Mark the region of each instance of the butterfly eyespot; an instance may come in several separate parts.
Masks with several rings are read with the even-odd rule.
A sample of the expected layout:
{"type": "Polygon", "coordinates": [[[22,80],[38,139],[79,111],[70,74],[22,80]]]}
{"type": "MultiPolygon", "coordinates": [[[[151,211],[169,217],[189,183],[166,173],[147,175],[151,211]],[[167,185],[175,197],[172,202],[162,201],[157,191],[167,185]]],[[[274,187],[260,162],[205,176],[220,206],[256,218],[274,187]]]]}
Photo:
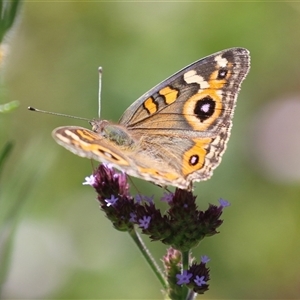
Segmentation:
{"type": "Polygon", "coordinates": [[[194,166],[198,164],[199,160],[199,156],[197,155],[192,155],[189,160],[189,164],[192,166],[194,166]]]}
{"type": "Polygon", "coordinates": [[[228,72],[228,70],[226,69],[221,69],[218,71],[218,75],[217,79],[224,79],[226,76],[228,72]]]}
{"type": "Polygon", "coordinates": [[[194,109],[194,113],[198,119],[202,122],[206,120],[212,116],[215,110],[216,103],[215,102],[211,97],[207,96],[197,101],[194,109]]]}

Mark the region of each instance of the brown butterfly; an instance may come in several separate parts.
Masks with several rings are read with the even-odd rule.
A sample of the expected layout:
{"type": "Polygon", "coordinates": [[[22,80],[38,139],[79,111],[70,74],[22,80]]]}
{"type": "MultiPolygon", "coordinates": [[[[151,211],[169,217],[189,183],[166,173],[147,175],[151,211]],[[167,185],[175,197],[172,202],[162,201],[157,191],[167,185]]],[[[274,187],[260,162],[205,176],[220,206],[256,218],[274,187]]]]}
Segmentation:
{"type": "Polygon", "coordinates": [[[130,175],[150,181],[161,186],[171,185],[184,189],[192,189],[192,183],[210,178],[214,169],[219,165],[229,137],[236,100],[242,82],[249,71],[250,61],[249,51],[243,48],[231,48],[208,56],[193,63],[162,82],[135,101],[125,112],[117,124],[104,120],[91,120],[92,130],[74,126],[67,126],[56,128],[53,132],[53,136],[57,143],[79,156],[94,159],[98,161],[108,163],[130,175]]]}

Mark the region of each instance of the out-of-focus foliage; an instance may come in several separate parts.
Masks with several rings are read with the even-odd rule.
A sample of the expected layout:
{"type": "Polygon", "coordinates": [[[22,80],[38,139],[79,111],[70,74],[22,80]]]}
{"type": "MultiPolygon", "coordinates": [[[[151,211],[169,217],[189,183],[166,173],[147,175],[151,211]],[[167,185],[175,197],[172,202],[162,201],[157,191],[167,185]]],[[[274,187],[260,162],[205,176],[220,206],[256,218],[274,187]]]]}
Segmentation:
{"type": "MultiPolygon", "coordinates": [[[[239,96],[230,141],[222,162],[209,181],[197,184],[198,204],[204,209],[208,198],[215,205],[221,196],[233,204],[226,212],[220,234],[213,239],[208,239],[193,252],[195,256],[206,255],[210,256],[211,280],[206,299],[246,299],[299,298],[300,198],[300,134],[299,114],[300,92],[300,5],[296,3],[191,2],[131,3],[45,1],[41,2],[24,2],[21,18],[8,40],[10,52],[6,58],[4,82],[10,98],[5,101],[19,100],[20,106],[12,119],[1,113],[1,145],[10,137],[15,141],[15,148],[2,176],[1,196],[3,209],[9,209],[11,199],[19,199],[21,205],[25,201],[15,236],[10,273],[2,291],[5,298],[43,298],[154,299],[162,298],[159,284],[126,234],[115,231],[99,209],[92,189],[81,185],[85,176],[91,174],[93,168],[88,160],[76,157],[54,143],[50,131],[57,126],[68,125],[90,126],[79,121],[28,112],[27,106],[92,118],[97,116],[98,66],[103,66],[102,99],[102,118],[117,121],[125,109],[138,97],[159,82],[186,65],[202,57],[223,49],[238,46],[249,48],[251,55],[251,69],[239,96]]],[[[149,183],[134,180],[139,189],[145,194],[162,196],[163,190],[149,183]]],[[[157,243],[147,243],[158,259],[164,255],[165,247],[157,243]]]]}
{"type": "MultiPolygon", "coordinates": [[[[5,201],[0,196],[0,212],[1,210],[0,219],[0,294],[2,286],[6,279],[9,271],[13,244],[13,234],[19,209],[13,209],[21,206],[12,205],[10,210],[5,210],[5,201]]],[[[0,73],[3,69],[3,62],[5,57],[6,47],[4,44],[4,38],[8,33],[17,17],[17,12],[20,6],[20,0],[12,1],[5,1],[1,0],[0,3],[0,73]]],[[[0,140],[0,179],[6,163],[13,149],[14,142],[5,140],[5,141],[0,140]]],[[[7,113],[11,112],[18,107],[18,101],[11,101],[7,103],[3,103],[4,99],[3,86],[0,86],[0,113],[7,113]]],[[[0,190],[2,189],[0,181],[0,190]]]]}

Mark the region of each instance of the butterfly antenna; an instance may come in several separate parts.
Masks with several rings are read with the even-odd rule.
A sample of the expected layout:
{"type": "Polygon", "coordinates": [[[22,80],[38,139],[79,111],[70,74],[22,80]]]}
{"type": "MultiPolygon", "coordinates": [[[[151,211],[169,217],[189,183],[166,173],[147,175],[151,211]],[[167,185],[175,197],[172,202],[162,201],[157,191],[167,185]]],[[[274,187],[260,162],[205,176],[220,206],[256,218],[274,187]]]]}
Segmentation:
{"type": "Polygon", "coordinates": [[[48,114],[58,116],[66,117],[76,119],[82,120],[90,122],[92,120],[85,118],[79,117],[65,114],[52,112],[42,110],[34,108],[34,107],[29,106],[28,109],[28,110],[36,112],[48,114]]]}
{"type": "Polygon", "coordinates": [[[102,79],[102,67],[100,67],[98,68],[99,78],[99,82],[98,97],[98,117],[100,120],[101,116],[101,95],[102,79]]]}

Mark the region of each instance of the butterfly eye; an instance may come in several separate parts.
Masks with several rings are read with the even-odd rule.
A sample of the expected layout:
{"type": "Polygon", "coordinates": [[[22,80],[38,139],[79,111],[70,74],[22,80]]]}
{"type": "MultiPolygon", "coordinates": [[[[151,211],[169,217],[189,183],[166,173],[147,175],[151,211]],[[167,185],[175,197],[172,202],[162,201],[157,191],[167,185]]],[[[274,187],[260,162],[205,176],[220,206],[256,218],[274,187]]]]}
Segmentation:
{"type": "Polygon", "coordinates": [[[108,124],[109,124],[109,122],[105,120],[93,120],[88,123],[90,123],[92,127],[92,131],[94,131],[96,133],[102,134],[100,133],[102,132],[104,127],[108,124]]]}

